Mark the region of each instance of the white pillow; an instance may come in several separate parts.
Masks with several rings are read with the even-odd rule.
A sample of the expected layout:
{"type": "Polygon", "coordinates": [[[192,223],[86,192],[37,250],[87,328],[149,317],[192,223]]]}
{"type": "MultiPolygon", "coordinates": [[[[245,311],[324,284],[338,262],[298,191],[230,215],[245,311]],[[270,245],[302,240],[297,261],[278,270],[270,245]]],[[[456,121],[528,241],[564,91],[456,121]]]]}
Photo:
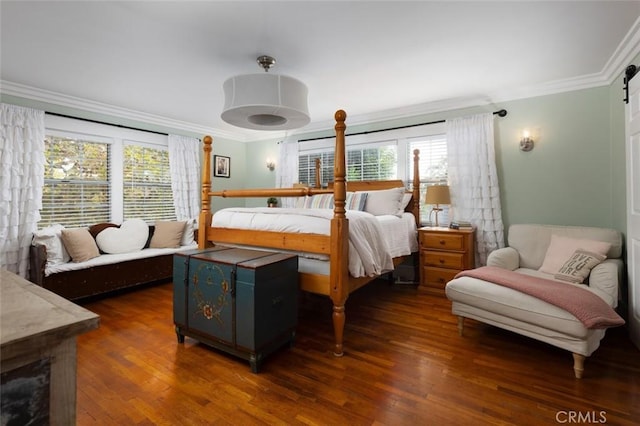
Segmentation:
{"type": "Polygon", "coordinates": [[[410,201],[411,201],[412,195],[411,193],[408,193],[404,192],[400,207],[401,209],[400,213],[404,212],[410,201]]]}
{"type": "Polygon", "coordinates": [[[123,222],[119,228],[112,227],[102,230],[96,237],[96,242],[101,251],[105,253],[112,254],[127,253],[141,250],[145,246],[149,233],[149,228],[145,221],[140,219],[131,219],[123,222]]]}
{"type": "Polygon", "coordinates": [[[367,197],[364,210],[365,211],[377,216],[382,215],[392,215],[401,216],[403,211],[402,202],[405,191],[405,187],[399,187],[385,190],[367,191],[356,191],[359,192],[367,192],[367,197]]]}
{"type": "Polygon", "coordinates": [[[552,234],[550,244],[548,248],[542,265],[539,269],[539,271],[551,274],[557,274],[563,266],[574,254],[578,250],[583,250],[601,255],[606,257],[608,252],[611,247],[610,243],[595,240],[571,238],[552,234]]]}
{"type": "Polygon", "coordinates": [[[47,253],[47,265],[50,266],[61,264],[69,262],[71,258],[66,249],[61,238],[61,232],[66,228],[59,224],[55,224],[37,231],[34,234],[32,242],[33,245],[44,245],[47,253]]]}
{"type": "Polygon", "coordinates": [[[190,219],[186,221],[180,244],[182,246],[186,246],[195,244],[194,233],[195,229],[197,229],[197,219],[190,219]]]}

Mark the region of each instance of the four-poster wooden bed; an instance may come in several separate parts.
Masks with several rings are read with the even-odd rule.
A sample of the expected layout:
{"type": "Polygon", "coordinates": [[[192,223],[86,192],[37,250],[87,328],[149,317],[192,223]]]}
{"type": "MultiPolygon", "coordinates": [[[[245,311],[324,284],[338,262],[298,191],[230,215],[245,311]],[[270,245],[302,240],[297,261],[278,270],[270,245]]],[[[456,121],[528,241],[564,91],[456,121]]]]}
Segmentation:
{"type": "MultiPolygon", "coordinates": [[[[198,246],[202,249],[216,243],[252,246],[278,250],[310,253],[329,256],[329,275],[300,272],[300,289],[309,292],[329,296],[333,303],[333,321],[335,340],[334,355],[339,356],[343,355],[343,335],[345,323],[345,303],[350,293],[376,278],[376,276],[368,276],[355,278],[349,274],[348,264],[349,248],[349,222],[345,208],[346,191],[370,191],[404,187],[402,180],[351,182],[346,182],[345,141],[346,113],[339,109],[335,114],[335,127],[334,182],[330,189],[305,187],[235,190],[211,191],[211,167],[212,137],[204,136],[204,158],[202,174],[202,208],[199,219],[198,246]],[[302,233],[289,233],[261,230],[250,230],[218,227],[212,224],[211,197],[304,197],[318,194],[333,194],[334,206],[329,235],[302,233]]],[[[420,222],[419,199],[420,182],[418,168],[418,160],[419,154],[417,149],[414,153],[414,165],[413,188],[410,201],[405,210],[413,214],[417,226],[420,222]]],[[[393,264],[397,265],[403,261],[402,257],[393,258],[393,264]]]]}

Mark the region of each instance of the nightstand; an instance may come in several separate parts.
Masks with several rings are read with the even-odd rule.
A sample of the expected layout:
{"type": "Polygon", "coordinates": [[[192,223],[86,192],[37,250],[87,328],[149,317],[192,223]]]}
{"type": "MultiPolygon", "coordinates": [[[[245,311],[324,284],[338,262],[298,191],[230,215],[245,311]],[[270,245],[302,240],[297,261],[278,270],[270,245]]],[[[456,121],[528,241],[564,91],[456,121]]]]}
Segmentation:
{"type": "Polygon", "coordinates": [[[443,291],[447,282],[451,280],[459,271],[475,268],[474,230],[445,228],[439,227],[424,227],[419,229],[420,259],[420,285],[443,291]]]}

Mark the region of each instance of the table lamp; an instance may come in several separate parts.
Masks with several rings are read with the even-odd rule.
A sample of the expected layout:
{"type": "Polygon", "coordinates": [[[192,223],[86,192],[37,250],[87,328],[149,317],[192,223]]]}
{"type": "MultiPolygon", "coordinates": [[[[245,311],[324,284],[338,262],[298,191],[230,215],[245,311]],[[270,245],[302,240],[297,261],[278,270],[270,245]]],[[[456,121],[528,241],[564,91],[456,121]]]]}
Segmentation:
{"type": "Polygon", "coordinates": [[[438,227],[438,212],[444,210],[438,206],[441,204],[450,204],[450,198],[449,187],[446,185],[434,185],[429,187],[428,185],[425,200],[425,204],[436,205],[432,209],[433,212],[435,212],[435,226],[438,227]]]}

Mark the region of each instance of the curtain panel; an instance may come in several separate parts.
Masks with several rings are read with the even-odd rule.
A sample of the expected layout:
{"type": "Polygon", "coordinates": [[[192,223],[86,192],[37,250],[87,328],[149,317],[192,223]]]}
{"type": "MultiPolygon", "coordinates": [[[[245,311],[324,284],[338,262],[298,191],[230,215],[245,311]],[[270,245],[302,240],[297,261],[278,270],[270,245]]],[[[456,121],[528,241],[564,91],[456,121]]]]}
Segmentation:
{"type": "Polygon", "coordinates": [[[476,266],[486,265],[486,260],[489,253],[504,246],[504,229],[502,219],[499,187],[495,159],[493,114],[488,113],[446,120],[446,127],[448,154],[448,168],[453,216],[454,220],[470,221],[476,230],[476,266]]]}
{"type": "Polygon", "coordinates": [[[177,220],[181,221],[193,219],[197,219],[200,211],[200,180],[199,173],[201,169],[200,160],[200,141],[196,138],[177,135],[168,135],[169,163],[174,204],[177,220]]]}
{"type": "MultiPolygon", "coordinates": [[[[286,141],[286,140],[279,143],[279,150],[278,163],[276,167],[276,187],[281,188],[289,188],[293,187],[293,184],[299,181],[298,174],[298,144],[297,140],[286,141]]],[[[282,207],[295,207],[297,197],[286,197],[281,200],[282,207]]]]}
{"type": "Polygon", "coordinates": [[[45,162],[44,147],[45,132],[44,111],[5,104],[1,104],[0,123],[0,266],[28,279],[29,265],[29,248],[40,217],[44,179],[44,166],[45,162]]]}

